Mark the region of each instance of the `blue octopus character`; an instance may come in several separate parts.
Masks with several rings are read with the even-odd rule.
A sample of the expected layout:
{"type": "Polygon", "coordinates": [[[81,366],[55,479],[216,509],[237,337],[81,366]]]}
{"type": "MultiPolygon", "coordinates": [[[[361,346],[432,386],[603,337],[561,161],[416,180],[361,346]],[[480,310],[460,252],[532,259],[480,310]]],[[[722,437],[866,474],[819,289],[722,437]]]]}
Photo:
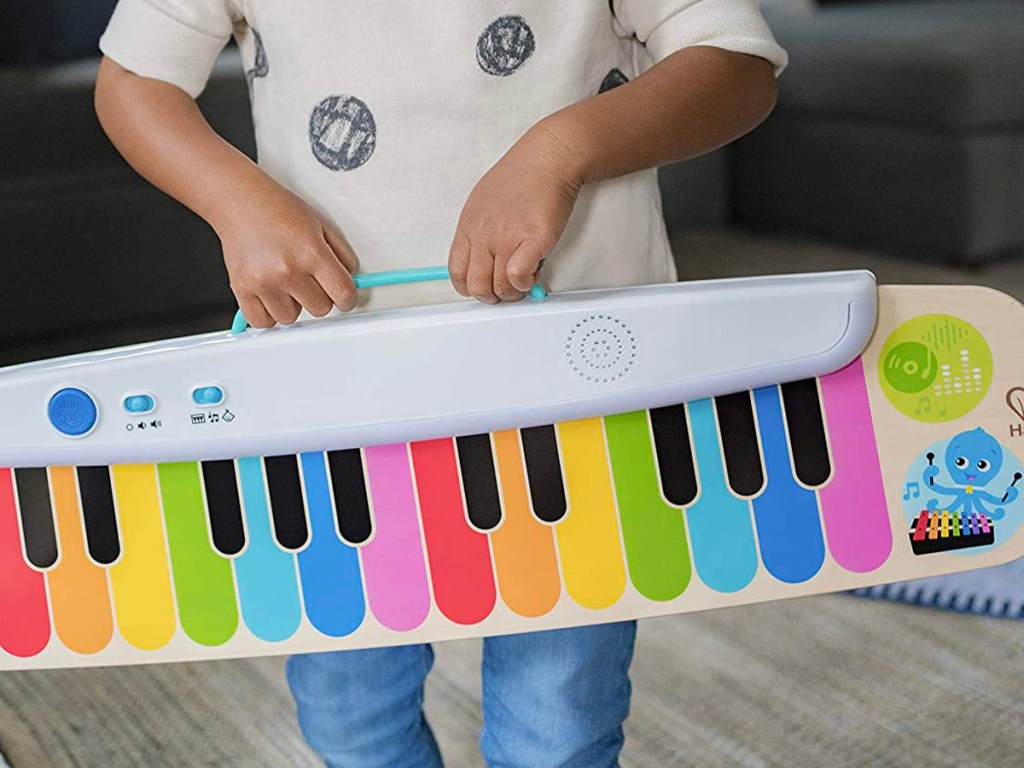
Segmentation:
{"type": "MultiPolygon", "coordinates": [[[[954,485],[950,488],[934,481],[940,475],[940,467],[933,464],[934,454],[928,453],[929,466],[923,472],[923,479],[930,490],[941,495],[953,497],[943,508],[951,511],[962,510],[964,514],[983,513],[993,520],[1000,520],[1006,512],[1001,506],[994,506],[989,510],[987,504],[995,505],[1008,504],[1017,499],[1019,492],[1014,486],[1021,476],[1018,472],[1004,494],[994,494],[983,490],[999,473],[1003,464],[1003,448],[996,439],[979,427],[971,431],[962,432],[951,439],[945,453],[945,466],[954,485]]],[[[933,498],[927,502],[927,509],[932,512],[939,507],[939,499],[933,498]]]]}

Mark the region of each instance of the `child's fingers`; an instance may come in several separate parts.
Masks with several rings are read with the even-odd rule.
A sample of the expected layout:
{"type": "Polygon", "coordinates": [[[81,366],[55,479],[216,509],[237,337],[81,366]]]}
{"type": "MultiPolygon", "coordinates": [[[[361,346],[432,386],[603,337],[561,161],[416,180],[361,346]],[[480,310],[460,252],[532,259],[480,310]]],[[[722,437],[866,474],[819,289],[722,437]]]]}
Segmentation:
{"type": "Polygon", "coordinates": [[[292,289],[292,296],[311,314],[315,317],[324,317],[334,308],[334,302],[318,282],[310,275],[301,281],[299,285],[292,289]]]}
{"type": "Polygon", "coordinates": [[[470,293],[467,284],[469,266],[471,254],[470,240],[460,230],[456,234],[450,249],[448,264],[449,275],[454,289],[462,296],[469,297],[470,293]]]}
{"type": "Polygon", "coordinates": [[[287,294],[277,292],[260,295],[260,299],[269,313],[278,324],[287,325],[293,324],[297,319],[301,310],[300,304],[287,294]]]}
{"type": "Polygon", "coordinates": [[[493,290],[494,278],[494,257],[490,251],[474,247],[469,264],[466,284],[470,295],[482,302],[489,304],[493,304],[499,301],[493,290]]]}
{"type": "Polygon", "coordinates": [[[520,301],[524,296],[524,293],[513,286],[509,279],[508,270],[509,256],[505,256],[497,255],[494,260],[493,281],[493,292],[501,301],[510,302],[520,301]]]}
{"type": "Polygon", "coordinates": [[[320,263],[313,272],[313,277],[335,306],[344,311],[349,311],[355,308],[358,298],[358,293],[351,275],[338,259],[329,254],[320,263]]]}
{"type": "Polygon", "coordinates": [[[256,296],[249,294],[237,296],[240,308],[250,326],[260,329],[270,328],[275,324],[274,320],[266,309],[261,301],[256,296]]]}
{"type": "Polygon", "coordinates": [[[328,224],[324,224],[323,231],[325,240],[340,262],[351,275],[359,271],[359,262],[358,258],[343,234],[332,226],[328,224]]]}
{"type": "Polygon", "coordinates": [[[509,283],[516,289],[523,292],[529,291],[536,281],[536,275],[540,264],[550,250],[545,244],[528,238],[521,243],[509,259],[507,265],[507,275],[509,283]]]}

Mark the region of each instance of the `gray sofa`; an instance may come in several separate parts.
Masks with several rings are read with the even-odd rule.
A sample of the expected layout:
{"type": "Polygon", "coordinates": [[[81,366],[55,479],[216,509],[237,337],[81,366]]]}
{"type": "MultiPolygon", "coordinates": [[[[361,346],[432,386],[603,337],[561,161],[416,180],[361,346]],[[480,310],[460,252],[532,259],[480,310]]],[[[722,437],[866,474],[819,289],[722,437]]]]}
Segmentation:
{"type": "Polygon", "coordinates": [[[736,222],[753,226],[808,231],[826,237],[950,262],[971,263],[1024,252],[1024,4],[1018,0],[921,0],[908,2],[854,2],[798,12],[767,6],[768,18],[778,38],[790,51],[793,64],[781,80],[779,106],[763,127],[737,144],[732,153],[732,211],[736,222]]]}
{"type": "MultiPolygon", "coordinates": [[[[666,216],[671,231],[729,223],[807,232],[950,261],[969,262],[1024,251],[1024,29],[1024,2],[1013,0],[922,0],[831,5],[798,12],[768,6],[769,21],[792,55],[791,67],[782,79],[779,107],[765,125],[730,149],[661,171],[666,216]]],[[[202,221],[137,177],[110,146],[93,116],[92,93],[96,61],[22,68],[0,65],[0,157],[0,365],[34,357],[42,344],[52,354],[226,326],[234,309],[215,236],[202,221]]],[[[253,152],[247,91],[236,51],[227,51],[199,103],[217,130],[248,152],[253,152]]]]}
{"type": "MultiPolygon", "coordinates": [[[[199,326],[228,311],[230,297],[215,235],[202,221],[135,175],[109,143],[96,120],[92,99],[96,60],[46,67],[0,68],[0,99],[6,119],[0,120],[0,256],[0,364],[29,357],[33,346],[44,340],[60,352],[113,340],[163,335],[163,328],[192,317],[199,326]]],[[[228,56],[219,65],[200,103],[214,126],[236,145],[253,152],[247,91],[236,56],[228,56]]]]}

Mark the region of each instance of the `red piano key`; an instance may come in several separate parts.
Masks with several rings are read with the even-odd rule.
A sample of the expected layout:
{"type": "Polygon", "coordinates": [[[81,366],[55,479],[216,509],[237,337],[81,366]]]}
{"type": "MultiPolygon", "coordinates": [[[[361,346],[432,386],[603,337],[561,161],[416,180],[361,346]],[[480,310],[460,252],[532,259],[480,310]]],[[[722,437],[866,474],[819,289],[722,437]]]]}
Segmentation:
{"type": "Polygon", "coordinates": [[[488,537],[470,527],[465,511],[453,438],[411,443],[411,450],[434,597],[440,611],[453,622],[465,625],[475,624],[486,618],[492,611],[497,598],[488,537]]]}
{"type": "Polygon", "coordinates": [[[29,657],[36,655],[46,647],[51,634],[45,585],[43,574],[30,568],[24,559],[11,469],[0,469],[0,648],[14,656],[29,657]]]}

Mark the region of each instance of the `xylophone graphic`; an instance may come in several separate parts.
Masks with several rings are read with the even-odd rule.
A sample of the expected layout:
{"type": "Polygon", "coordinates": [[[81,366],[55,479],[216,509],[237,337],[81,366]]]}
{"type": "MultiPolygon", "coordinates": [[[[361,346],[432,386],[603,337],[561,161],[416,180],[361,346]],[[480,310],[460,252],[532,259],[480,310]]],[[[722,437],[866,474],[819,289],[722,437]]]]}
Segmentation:
{"type": "Polygon", "coordinates": [[[961,515],[959,511],[950,512],[949,510],[933,511],[923,510],[912,525],[909,534],[913,552],[918,555],[952,550],[991,545],[995,540],[995,522],[990,520],[985,513],[973,513],[961,515]]]}
{"type": "Polygon", "coordinates": [[[21,668],[167,661],[373,646],[512,632],[680,612],[838,590],[1001,563],[1024,553],[1019,529],[1023,516],[1004,476],[1019,468],[1018,452],[1008,449],[988,487],[1004,500],[998,525],[982,513],[922,509],[937,471],[922,477],[925,453],[964,454],[953,435],[970,428],[1008,439],[1018,419],[1006,410],[1003,393],[1024,381],[1024,367],[1010,344],[1024,331],[1022,307],[1008,297],[979,288],[878,288],[876,328],[873,280],[863,272],[569,294],[515,307],[447,306],[321,321],[302,328],[199,337],[0,370],[0,467],[0,515],[0,667],[21,668]],[[965,368],[958,389],[943,344],[965,368]],[[756,320],[743,312],[759,306],[768,314],[756,320]],[[464,357],[459,370],[445,354],[464,357]]]}

